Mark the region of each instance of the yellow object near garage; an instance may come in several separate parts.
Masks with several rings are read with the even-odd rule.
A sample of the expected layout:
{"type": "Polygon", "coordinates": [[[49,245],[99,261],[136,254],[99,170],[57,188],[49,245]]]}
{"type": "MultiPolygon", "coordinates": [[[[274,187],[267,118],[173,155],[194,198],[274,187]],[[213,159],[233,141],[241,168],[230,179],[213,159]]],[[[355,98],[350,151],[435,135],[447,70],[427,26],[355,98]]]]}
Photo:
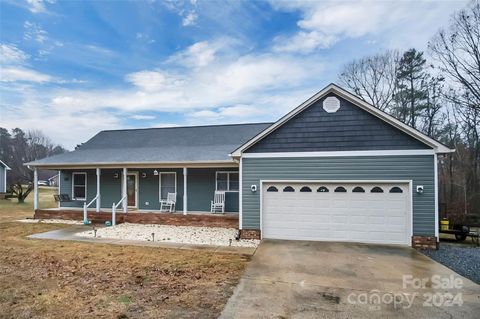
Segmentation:
{"type": "Polygon", "coordinates": [[[449,220],[444,218],[444,220],[443,218],[440,222],[441,226],[441,230],[448,230],[449,228],[449,220]]]}

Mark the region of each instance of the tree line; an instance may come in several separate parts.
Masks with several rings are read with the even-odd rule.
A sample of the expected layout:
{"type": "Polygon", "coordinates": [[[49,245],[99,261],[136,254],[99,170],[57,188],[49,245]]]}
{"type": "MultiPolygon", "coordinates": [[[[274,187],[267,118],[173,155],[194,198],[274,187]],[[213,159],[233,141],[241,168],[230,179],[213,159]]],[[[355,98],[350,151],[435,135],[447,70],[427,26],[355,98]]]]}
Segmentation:
{"type": "Polygon", "coordinates": [[[9,185],[9,190],[17,197],[19,202],[23,202],[33,189],[33,170],[24,165],[25,163],[50,156],[67,152],[62,146],[55,144],[39,130],[30,130],[26,132],[19,128],[14,128],[9,132],[6,128],[0,127],[0,159],[12,169],[7,175],[7,185],[9,185]]]}
{"type": "Polygon", "coordinates": [[[455,153],[439,158],[440,200],[440,208],[443,214],[450,214],[451,218],[465,219],[466,215],[480,215],[480,145],[479,141],[480,119],[480,1],[474,0],[464,9],[453,14],[449,26],[445,29],[440,29],[428,43],[428,52],[423,52],[413,48],[406,51],[390,50],[358,59],[344,65],[339,77],[341,83],[367,102],[397,118],[401,121],[456,150],[455,153]]]}

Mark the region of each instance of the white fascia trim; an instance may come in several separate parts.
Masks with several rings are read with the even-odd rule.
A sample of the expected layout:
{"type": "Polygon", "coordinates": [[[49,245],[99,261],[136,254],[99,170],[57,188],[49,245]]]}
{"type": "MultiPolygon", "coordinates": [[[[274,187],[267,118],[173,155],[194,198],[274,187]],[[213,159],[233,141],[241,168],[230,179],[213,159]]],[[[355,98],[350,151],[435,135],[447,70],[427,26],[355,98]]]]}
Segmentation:
{"type": "Polygon", "coordinates": [[[392,184],[390,183],[407,184],[413,181],[411,180],[372,180],[365,179],[357,180],[343,180],[339,179],[331,180],[320,180],[316,179],[308,180],[310,179],[293,180],[283,179],[280,179],[276,180],[260,180],[261,183],[342,183],[346,184],[355,183],[377,183],[392,184]]]}
{"type": "Polygon", "coordinates": [[[0,160],[0,164],[2,164],[5,168],[7,170],[11,170],[11,168],[4,163],[4,162],[0,160]]]}
{"type": "Polygon", "coordinates": [[[318,157],[346,157],[369,156],[396,156],[419,155],[433,155],[435,154],[434,150],[383,150],[381,151],[337,151],[315,152],[284,152],[262,153],[246,153],[242,154],[242,158],[275,158],[318,157]]]}
{"type": "Polygon", "coordinates": [[[288,113],[276,122],[257,135],[246,143],[241,146],[231,153],[231,157],[240,157],[243,151],[279,127],[330,92],[334,92],[344,99],[348,100],[366,111],[408,134],[420,141],[432,147],[436,153],[450,153],[455,151],[422,133],[407,125],[395,118],[367,103],[351,93],[334,84],[330,84],[319,92],[310,98],[288,113]]]}
{"type": "Polygon", "coordinates": [[[24,164],[24,166],[28,166],[47,169],[84,169],[107,168],[121,168],[125,167],[130,168],[181,168],[185,167],[192,168],[208,168],[213,167],[234,168],[238,167],[238,161],[232,160],[212,161],[207,161],[171,162],[145,162],[141,163],[127,162],[120,162],[116,163],[112,162],[106,163],[98,163],[94,162],[90,163],[59,163],[37,164],[24,164]]]}

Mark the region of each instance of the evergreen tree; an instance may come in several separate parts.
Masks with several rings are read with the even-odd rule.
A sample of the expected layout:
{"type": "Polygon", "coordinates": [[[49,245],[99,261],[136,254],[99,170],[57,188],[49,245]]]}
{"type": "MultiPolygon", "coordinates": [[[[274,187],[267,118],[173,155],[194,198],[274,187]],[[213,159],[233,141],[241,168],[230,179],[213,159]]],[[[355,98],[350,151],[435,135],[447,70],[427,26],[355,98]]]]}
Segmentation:
{"type": "Polygon", "coordinates": [[[423,52],[420,52],[415,49],[410,49],[405,52],[399,62],[396,77],[397,83],[396,87],[397,91],[395,95],[395,99],[396,105],[393,111],[395,116],[415,129],[417,125],[417,120],[425,107],[425,102],[427,95],[424,82],[426,81],[427,75],[425,68],[426,60],[423,56],[423,52]]]}

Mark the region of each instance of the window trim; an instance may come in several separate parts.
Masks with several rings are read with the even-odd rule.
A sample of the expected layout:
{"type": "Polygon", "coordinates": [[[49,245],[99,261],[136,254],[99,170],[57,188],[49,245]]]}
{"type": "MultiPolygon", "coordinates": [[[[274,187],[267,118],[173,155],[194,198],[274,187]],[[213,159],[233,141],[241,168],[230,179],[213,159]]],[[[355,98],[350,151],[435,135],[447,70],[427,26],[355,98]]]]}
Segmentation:
{"type": "Polygon", "coordinates": [[[177,172],[175,171],[160,171],[158,177],[159,175],[159,191],[158,196],[159,194],[159,201],[161,201],[162,200],[161,195],[162,186],[161,185],[161,178],[162,174],[173,174],[175,179],[175,192],[177,195],[178,197],[177,186],[177,172]]]}
{"type": "MultiPolygon", "coordinates": [[[[87,172],[72,172],[72,182],[71,189],[72,199],[75,200],[82,201],[86,201],[87,195],[87,172]],[[85,191],[85,197],[75,197],[74,189],[75,187],[75,175],[84,175],[85,177],[85,183],[84,187],[85,191]]],[[[79,184],[78,186],[80,186],[79,184]]]]}
{"type": "MultiPolygon", "coordinates": [[[[215,189],[216,191],[233,192],[239,192],[239,188],[238,190],[230,190],[230,175],[231,173],[236,174],[238,174],[238,181],[240,182],[240,176],[239,171],[216,171],[215,178],[215,189]],[[227,189],[225,190],[218,190],[218,176],[219,172],[221,174],[227,174],[227,189]]],[[[240,188],[240,183],[238,187],[240,188]]]]}

